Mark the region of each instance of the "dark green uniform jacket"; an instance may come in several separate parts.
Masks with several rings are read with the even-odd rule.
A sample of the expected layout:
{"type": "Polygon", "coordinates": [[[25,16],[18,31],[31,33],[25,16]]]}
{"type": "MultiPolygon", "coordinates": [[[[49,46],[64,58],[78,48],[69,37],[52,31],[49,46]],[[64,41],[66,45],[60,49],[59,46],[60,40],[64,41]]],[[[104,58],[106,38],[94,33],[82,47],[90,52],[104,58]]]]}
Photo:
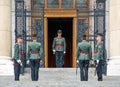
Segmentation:
{"type": "Polygon", "coordinates": [[[90,60],[92,57],[91,45],[86,41],[81,41],[83,42],[78,43],[77,50],[77,60],[90,60]]]}
{"type": "Polygon", "coordinates": [[[95,48],[94,56],[94,60],[103,60],[103,42],[102,41],[98,43],[95,48]]]}
{"type": "Polygon", "coordinates": [[[41,59],[42,54],[43,52],[42,48],[41,43],[34,41],[28,45],[28,56],[27,54],[28,59],[41,59]]]}
{"type": "Polygon", "coordinates": [[[56,51],[66,51],[66,43],[65,38],[62,37],[62,38],[55,37],[53,41],[52,49],[56,51]]]}
{"type": "Polygon", "coordinates": [[[14,47],[14,58],[15,60],[19,60],[19,59],[23,58],[22,51],[22,49],[21,44],[20,46],[17,42],[14,47]]]}

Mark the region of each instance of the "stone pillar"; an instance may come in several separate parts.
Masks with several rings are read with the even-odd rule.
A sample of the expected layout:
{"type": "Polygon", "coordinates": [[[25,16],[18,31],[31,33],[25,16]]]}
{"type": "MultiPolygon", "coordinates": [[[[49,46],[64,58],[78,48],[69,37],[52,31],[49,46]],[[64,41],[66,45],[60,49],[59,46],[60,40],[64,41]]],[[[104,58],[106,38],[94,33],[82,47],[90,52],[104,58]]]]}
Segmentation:
{"type": "Polygon", "coordinates": [[[11,0],[0,0],[0,56],[7,56],[11,57],[11,51],[12,53],[11,46],[11,0]]]}
{"type": "Polygon", "coordinates": [[[11,60],[10,62],[12,50],[11,45],[12,38],[11,35],[12,34],[11,29],[11,16],[12,18],[11,13],[11,0],[0,0],[0,67],[1,65],[0,72],[0,76],[4,75],[2,76],[8,75],[6,76],[10,75],[14,75],[13,70],[13,64],[11,60]]]}
{"type": "Polygon", "coordinates": [[[109,23],[110,27],[110,32],[109,33],[110,37],[109,35],[110,42],[109,47],[110,45],[110,51],[109,49],[110,53],[110,61],[108,63],[108,75],[120,75],[120,10],[119,12],[120,6],[120,0],[109,0],[110,2],[109,17],[110,15],[110,25],[109,23]]]}

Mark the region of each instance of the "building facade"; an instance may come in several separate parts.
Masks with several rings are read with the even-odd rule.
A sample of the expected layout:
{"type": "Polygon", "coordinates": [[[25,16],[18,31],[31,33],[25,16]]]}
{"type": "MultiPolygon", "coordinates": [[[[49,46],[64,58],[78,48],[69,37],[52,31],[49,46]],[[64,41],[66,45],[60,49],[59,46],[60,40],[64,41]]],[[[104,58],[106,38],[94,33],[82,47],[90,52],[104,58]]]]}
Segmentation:
{"type": "MultiPolygon", "coordinates": [[[[65,67],[75,67],[76,65],[76,47],[79,35],[78,32],[78,21],[80,20],[81,25],[86,25],[83,27],[80,26],[81,29],[85,30],[85,32],[88,36],[88,40],[94,39],[95,38],[90,35],[94,35],[95,26],[94,21],[95,23],[94,16],[94,12],[92,13],[97,7],[96,6],[96,1],[105,1],[105,0],[24,0],[24,8],[27,10],[26,15],[26,27],[25,25],[26,31],[26,37],[27,41],[26,46],[27,48],[27,44],[33,39],[38,39],[35,37],[30,36],[33,35],[37,33],[35,29],[39,29],[39,25],[43,31],[39,34],[41,38],[39,39],[43,42],[44,52],[43,58],[44,60],[44,66],[47,67],[54,67],[55,65],[55,57],[52,53],[52,51],[51,47],[53,38],[56,36],[56,32],[59,28],[63,30],[63,35],[66,39],[67,45],[67,53],[65,56],[65,67]],[[79,7],[80,11],[78,15],[78,10],[77,10],[79,7]],[[44,4],[44,8],[40,7],[44,4]],[[38,11],[36,12],[30,12],[32,11],[38,11]],[[36,25],[38,26],[36,28],[35,24],[36,25]],[[91,11],[91,13],[89,12],[87,11],[91,11]],[[41,21],[42,19],[42,22],[38,22],[41,21]],[[38,12],[41,11],[43,12],[38,12]]],[[[110,61],[108,64],[108,71],[112,71],[110,70],[115,68],[110,68],[111,66],[116,67],[120,66],[120,59],[120,51],[119,46],[120,42],[119,35],[119,19],[120,19],[119,15],[119,11],[118,11],[120,7],[119,5],[120,1],[119,0],[113,1],[115,0],[109,0],[111,1],[106,0],[106,1],[105,10],[105,27],[106,32],[105,35],[105,47],[107,51],[108,56],[106,57],[110,59],[110,61]],[[119,62],[118,66],[115,65],[116,61],[119,61],[119,62]]],[[[15,33],[16,25],[16,15],[15,13],[16,5],[15,1],[23,1],[21,0],[0,0],[0,36],[0,48],[2,49],[0,53],[0,56],[8,56],[12,57],[13,53],[13,47],[15,43],[15,39],[16,31],[15,33]]],[[[94,49],[94,41],[90,41],[93,47],[94,49]]],[[[21,34],[21,30],[17,33],[21,34]]],[[[102,31],[104,30],[100,31],[98,32],[104,32],[102,31]]],[[[118,72],[119,71],[114,71],[114,72],[118,72]]],[[[119,70],[119,68],[115,69],[119,70]]]]}

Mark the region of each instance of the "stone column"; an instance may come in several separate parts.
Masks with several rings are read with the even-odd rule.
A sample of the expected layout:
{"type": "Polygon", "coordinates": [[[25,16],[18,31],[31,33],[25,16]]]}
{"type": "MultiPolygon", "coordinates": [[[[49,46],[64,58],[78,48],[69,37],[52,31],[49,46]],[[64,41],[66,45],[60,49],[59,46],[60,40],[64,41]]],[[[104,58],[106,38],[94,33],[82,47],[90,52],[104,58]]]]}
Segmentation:
{"type": "Polygon", "coordinates": [[[110,41],[110,45],[109,43],[110,48],[109,52],[110,50],[110,61],[108,63],[108,75],[120,75],[120,10],[119,12],[120,8],[120,0],[109,0],[110,2],[109,17],[110,15],[110,25],[109,23],[110,27],[110,33],[109,31],[110,39],[109,37],[110,41]]]}
{"type": "Polygon", "coordinates": [[[11,0],[0,0],[0,56],[7,56],[11,57],[11,51],[12,53],[11,46],[11,0]]]}
{"type": "Polygon", "coordinates": [[[12,34],[11,29],[11,16],[12,18],[11,13],[11,0],[0,0],[0,67],[1,65],[0,71],[0,73],[1,71],[0,76],[10,75],[14,75],[13,68],[13,64],[11,60],[10,62],[12,50],[11,45],[12,38],[11,35],[12,34]]]}

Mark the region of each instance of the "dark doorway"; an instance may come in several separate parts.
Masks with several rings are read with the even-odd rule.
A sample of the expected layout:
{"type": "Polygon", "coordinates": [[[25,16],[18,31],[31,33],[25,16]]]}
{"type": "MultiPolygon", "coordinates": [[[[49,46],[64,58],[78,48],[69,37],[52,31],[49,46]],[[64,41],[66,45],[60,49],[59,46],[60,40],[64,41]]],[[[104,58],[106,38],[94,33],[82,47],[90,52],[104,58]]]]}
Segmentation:
{"type": "Polygon", "coordinates": [[[48,18],[48,66],[50,69],[50,67],[52,68],[56,67],[55,62],[55,55],[53,55],[52,48],[53,38],[57,36],[56,32],[57,32],[58,29],[61,29],[63,33],[63,35],[61,36],[65,37],[66,41],[67,48],[66,49],[66,53],[64,57],[64,66],[62,67],[72,67],[72,35],[73,23],[73,19],[71,18],[48,18]]]}

